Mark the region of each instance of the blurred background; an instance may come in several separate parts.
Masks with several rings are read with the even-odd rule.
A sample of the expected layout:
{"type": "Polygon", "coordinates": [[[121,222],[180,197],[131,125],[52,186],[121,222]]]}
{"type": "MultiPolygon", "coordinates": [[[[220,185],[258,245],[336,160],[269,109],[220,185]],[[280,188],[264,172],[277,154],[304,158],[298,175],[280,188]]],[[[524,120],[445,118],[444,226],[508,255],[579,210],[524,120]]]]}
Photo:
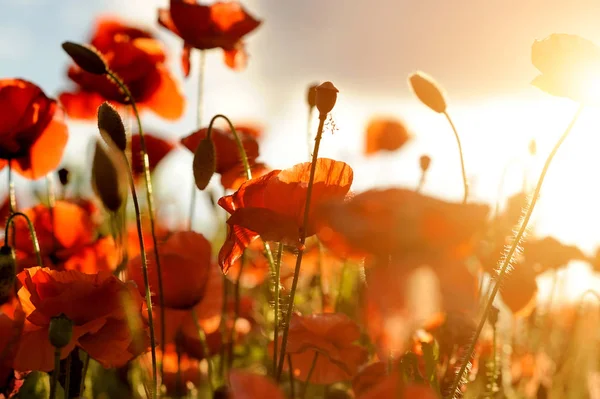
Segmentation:
{"type": "MultiPolygon", "coordinates": [[[[360,191],[376,186],[417,186],[419,175],[418,157],[427,153],[433,160],[423,192],[456,201],[462,196],[461,174],[455,139],[444,118],[423,106],[411,93],[407,84],[408,74],[419,69],[430,74],[446,89],[451,113],[462,138],[467,172],[471,183],[471,200],[493,203],[534,184],[546,156],[574,113],[576,105],[565,99],[553,98],[528,84],[537,74],[529,59],[532,42],[553,33],[574,33],[600,43],[600,2],[593,0],[538,0],[518,1],[430,0],[408,1],[311,0],[295,1],[249,0],[242,2],[249,12],[263,21],[262,26],[246,38],[246,47],[250,57],[247,69],[237,73],[223,66],[221,50],[208,51],[205,75],[205,117],[222,112],[236,121],[258,122],[265,128],[261,149],[262,159],[276,169],[309,159],[306,141],[306,88],[313,83],[331,79],[341,92],[333,116],[337,130],[325,137],[320,155],[347,161],[355,170],[354,190],[360,191]],[[372,116],[389,116],[403,120],[415,137],[399,151],[368,158],[363,154],[365,126],[372,116]],[[531,139],[538,141],[538,157],[530,157],[527,148],[531,139]]],[[[22,77],[38,84],[51,96],[68,87],[66,76],[68,57],[59,46],[65,40],[87,42],[98,15],[113,15],[153,30],[169,47],[170,62],[188,97],[187,113],[178,123],[167,123],[151,115],[144,115],[145,128],[176,140],[196,129],[197,69],[192,69],[191,77],[183,82],[179,63],[181,40],[157,25],[157,7],[167,5],[167,0],[59,0],[0,0],[0,68],[3,77],[22,77]]],[[[550,235],[592,254],[600,241],[600,116],[596,109],[588,108],[551,166],[532,225],[532,234],[550,235]]],[[[171,217],[185,218],[192,185],[191,156],[182,150],[171,154],[158,170],[159,200],[171,217]]],[[[95,133],[95,125],[72,122],[70,144],[63,163],[72,168],[90,168],[81,146],[95,133]]],[[[578,264],[570,266],[564,295],[600,285],[587,265],[578,264]]],[[[214,232],[214,222],[198,223],[197,229],[207,233],[214,232]]],[[[200,198],[199,207],[209,207],[207,198],[200,198]]]]}

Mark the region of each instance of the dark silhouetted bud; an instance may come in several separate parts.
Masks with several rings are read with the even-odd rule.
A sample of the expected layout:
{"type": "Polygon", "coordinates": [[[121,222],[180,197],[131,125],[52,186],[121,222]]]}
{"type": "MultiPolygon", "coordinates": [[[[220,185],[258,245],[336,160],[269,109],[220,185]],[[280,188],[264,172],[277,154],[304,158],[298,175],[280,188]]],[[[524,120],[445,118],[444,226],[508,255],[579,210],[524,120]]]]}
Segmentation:
{"type": "Polygon", "coordinates": [[[529,144],[528,149],[531,156],[535,156],[537,153],[537,145],[535,140],[533,139],[532,139],[529,144]]]}
{"type": "Polygon", "coordinates": [[[13,291],[16,275],[16,258],[14,250],[9,246],[3,245],[5,246],[0,247],[0,302],[4,304],[5,299],[9,298],[13,291]]]}
{"type": "Polygon", "coordinates": [[[104,139],[107,135],[119,150],[125,151],[127,143],[127,139],[124,125],[119,114],[115,108],[107,102],[103,102],[98,109],[97,113],[98,123],[98,127],[103,138],[104,139]]]}
{"type": "Polygon", "coordinates": [[[65,315],[61,313],[57,316],[51,318],[48,333],[49,338],[50,342],[54,347],[59,349],[63,348],[69,344],[72,338],[73,334],[73,322],[65,315]]]}
{"type": "Polygon", "coordinates": [[[84,45],[71,42],[63,42],[62,47],[73,60],[77,66],[78,66],[83,70],[90,73],[98,75],[102,75],[107,74],[108,68],[103,57],[96,48],[90,45],[84,45]]]}
{"type": "Polygon", "coordinates": [[[409,75],[409,83],[413,91],[420,101],[434,111],[438,113],[445,113],[447,105],[441,88],[433,78],[426,74],[420,71],[409,75]]]}
{"type": "Polygon", "coordinates": [[[323,83],[316,87],[315,92],[316,90],[315,103],[317,108],[322,116],[326,115],[332,110],[335,105],[337,98],[337,93],[340,91],[330,82],[328,81],[323,83]]]}
{"type": "Polygon", "coordinates": [[[69,170],[65,168],[60,168],[57,173],[59,178],[59,180],[62,186],[66,186],[69,183],[70,179],[70,174],[69,170]]]}
{"type": "Polygon", "coordinates": [[[422,155],[420,158],[420,167],[423,172],[425,172],[429,169],[431,162],[431,158],[427,155],[422,155]]]}
{"type": "Polygon", "coordinates": [[[92,188],[103,204],[106,209],[113,212],[119,210],[127,195],[127,176],[128,172],[123,160],[121,154],[115,154],[116,149],[112,151],[105,149],[100,141],[96,141],[95,151],[92,166],[92,188]]]}
{"type": "Polygon", "coordinates": [[[316,106],[316,90],[318,86],[318,84],[313,84],[308,88],[307,95],[307,102],[308,106],[312,109],[316,106]]]}
{"type": "Polygon", "coordinates": [[[212,139],[207,136],[207,137],[201,140],[194,154],[193,163],[193,172],[196,186],[202,191],[206,188],[215,172],[216,168],[216,158],[215,147],[212,139]]]}

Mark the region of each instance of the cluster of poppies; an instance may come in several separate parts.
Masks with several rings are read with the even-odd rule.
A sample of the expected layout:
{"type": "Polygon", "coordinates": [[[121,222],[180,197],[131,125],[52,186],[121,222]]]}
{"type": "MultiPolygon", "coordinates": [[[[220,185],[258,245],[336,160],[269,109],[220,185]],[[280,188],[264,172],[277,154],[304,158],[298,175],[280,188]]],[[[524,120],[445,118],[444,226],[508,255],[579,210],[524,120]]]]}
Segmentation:
{"type": "MultiPolygon", "coordinates": [[[[64,48],[74,61],[67,74],[75,86],[52,100],[35,84],[22,79],[0,79],[0,166],[9,172],[8,198],[0,213],[4,226],[4,245],[0,249],[0,384],[3,397],[16,397],[24,386],[48,378],[52,399],[60,388],[66,397],[211,397],[254,398],[273,397],[436,398],[469,388],[468,380],[483,380],[488,389],[499,389],[496,325],[498,317],[493,303],[524,319],[535,317],[536,275],[575,260],[598,262],[550,237],[530,239],[517,255],[521,232],[510,241],[523,209],[534,210],[525,192],[509,199],[502,211],[491,215],[488,205],[469,202],[464,161],[461,165],[466,193],[462,202],[450,202],[420,194],[431,160],[426,154],[418,160],[423,175],[419,187],[374,189],[359,193],[352,192],[353,170],[347,163],[317,156],[324,128],[339,91],[329,81],[308,90],[308,109],[319,111],[312,161],[274,170],[260,161],[260,129],[229,123],[227,128],[198,125],[176,143],[145,132],[138,113],[148,110],[167,120],[180,119],[186,105],[179,83],[167,68],[164,48],[151,32],[111,19],[101,19],[87,44],[65,43],[64,48]],[[209,238],[190,229],[170,230],[156,221],[150,174],[167,155],[181,144],[194,155],[193,173],[197,188],[204,190],[216,172],[225,194],[216,201],[214,213],[227,213],[224,237],[209,238]],[[63,189],[58,194],[50,182],[59,167],[68,137],[64,112],[72,119],[96,119],[104,143],[97,144],[92,176],[95,198],[74,195],[67,169],[57,171],[63,189]],[[48,197],[29,209],[19,209],[12,187],[12,172],[32,180],[48,177],[48,197]],[[133,136],[124,128],[118,112],[136,116],[139,132],[133,136]],[[497,269],[497,260],[508,245],[507,259],[497,269]],[[137,191],[146,193],[147,202],[139,204],[137,191]],[[501,302],[493,300],[502,282],[501,302]],[[479,303],[488,304],[481,319],[479,303]]],[[[182,71],[189,76],[192,50],[223,49],[226,66],[243,69],[247,59],[243,39],[261,24],[238,3],[197,4],[193,1],[171,0],[169,8],[158,10],[158,23],[183,40],[182,71]]],[[[576,71],[591,71],[600,57],[600,49],[576,36],[555,35],[533,45],[533,61],[542,73],[533,83],[546,91],[587,103],[589,93],[566,80],[576,71]]],[[[413,135],[400,121],[378,117],[370,122],[365,131],[365,154],[399,150],[413,135]]],[[[408,81],[417,97],[435,112],[448,116],[445,94],[431,77],[417,72],[408,81]]],[[[523,372],[514,379],[533,377],[523,372]]]]}

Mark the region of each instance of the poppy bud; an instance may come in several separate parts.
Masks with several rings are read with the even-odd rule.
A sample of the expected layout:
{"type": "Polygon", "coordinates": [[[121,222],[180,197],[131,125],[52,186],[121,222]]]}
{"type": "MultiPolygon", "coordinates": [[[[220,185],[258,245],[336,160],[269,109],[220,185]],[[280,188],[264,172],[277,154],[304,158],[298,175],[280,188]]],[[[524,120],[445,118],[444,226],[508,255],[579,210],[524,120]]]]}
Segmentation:
{"type": "Polygon", "coordinates": [[[446,110],[446,102],[441,88],[433,78],[422,72],[417,72],[409,75],[409,83],[413,91],[420,101],[434,111],[438,113],[444,113],[446,110]]]}
{"type": "Polygon", "coordinates": [[[16,258],[14,250],[9,246],[5,245],[0,248],[0,297],[2,303],[5,298],[9,297],[13,288],[16,276],[16,258]]]}
{"type": "Polygon", "coordinates": [[[92,188],[103,204],[106,209],[113,212],[119,210],[127,195],[127,186],[126,177],[128,172],[121,159],[113,153],[107,151],[101,143],[97,140],[92,167],[92,188]]]}
{"type": "Polygon", "coordinates": [[[488,320],[491,325],[494,326],[497,324],[498,320],[499,313],[499,309],[497,307],[493,306],[490,308],[490,312],[488,314],[488,320]]]}
{"type": "Polygon", "coordinates": [[[426,172],[429,168],[431,163],[431,158],[427,155],[422,155],[420,158],[420,167],[422,171],[422,172],[426,172]]]}
{"type": "Polygon", "coordinates": [[[535,156],[537,152],[537,145],[535,139],[532,139],[529,144],[528,149],[531,156],[535,156]]]}
{"type": "Polygon", "coordinates": [[[77,66],[87,72],[98,75],[103,75],[108,72],[108,68],[104,59],[97,49],[90,45],[83,45],[71,42],[63,42],[62,47],[73,60],[77,66]]]}
{"type": "Polygon", "coordinates": [[[332,110],[335,105],[337,98],[337,93],[340,91],[330,82],[328,81],[323,83],[316,87],[315,92],[315,104],[319,111],[321,116],[325,116],[332,110]]]}
{"type": "Polygon", "coordinates": [[[117,148],[122,151],[125,151],[127,143],[127,139],[124,125],[119,114],[115,108],[107,102],[103,102],[97,110],[98,125],[101,135],[104,139],[108,135],[117,148]]]}
{"type": "Polygon", "coordinates": [[[70,172],[69,170],[65,168],[60,168],[57,173],[59,178],[59,180],[62,186],[66,186],[69,182],[70,178],[70,172]]]}
{"type": "Polygon", "coordinates": [[[72,338],[73,334],[73,322],[65,315],[62,313],[57,316],[52,317],[50,321],[48,333],[49,338],[50,342],[55,348],[59,349],[63,348],[69,344],[72,338]]]}
{"type": "Polygon", "coordinates": [[[309,86],[307,93],[307,101],[308,107],[312,109],[316,106],[316,90],[318,86],[317,84],[312,84],[314,85],[309,86]]]}
{"type": "Polygon", "coordinates": [[[207,136],[207,137],[201,140],[194,154],[193,163],[193,172],[196,186],[201,190],[205,189],[209,183],[216,169],[216,156],[214,143],[211,138],[207,136]]]}

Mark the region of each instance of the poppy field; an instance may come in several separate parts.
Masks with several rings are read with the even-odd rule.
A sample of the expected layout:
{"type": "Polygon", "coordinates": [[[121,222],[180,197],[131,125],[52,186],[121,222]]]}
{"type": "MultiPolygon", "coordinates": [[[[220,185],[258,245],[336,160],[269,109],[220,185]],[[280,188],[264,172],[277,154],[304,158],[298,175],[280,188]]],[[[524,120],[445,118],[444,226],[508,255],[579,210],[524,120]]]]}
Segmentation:
{"type": "MultiPolygon", "coordinates": [[[[419,70],[402,77],[414,103],[441,127],[434,134],[448,138],[443,162],[425,151],[409,161],[419,177],[413,184],[378,184],[364,190],[355,185],[361,166],[347,156],[329,157],[326,143],[345,134],[336,116],[346,89],[332,76],[304,84],[304,90],[290,93],[303,104],[304,162],[270,167],[265,123],[240,122],[229,114],[203,112],[212,99],[205,89],[212,76],[206,65],[206,53],[222,56],[220,67],[240,73],[253,63],[252,42],[266,22],[241,2],[198,3],[194,0],[170,0],[156,10],[154,26],[142,26],[114,16],[98,16],[87,37],[67,37],[53,51],[68,57],[62,90],[52,95],[26,76],[0,78],[0,168],[6,177],[0,186],[6,197],[0,207],[3,234],[0,249],[0,398],[229,398],[233,399],[370,398],[442,399],[457,398],[600,398],[598,340],[600,284],[576,287],[571,302],[560,289],[576,267],[600,270],[600,254],[532,229],[548,176],[561,171],[552,164],[584,115],[592,115],[599,101],[600,47],[582,36],[556,32],[526,44],[535,73],[524,84],[550,98],[561,98],[577,107],[564,126],[552,126],[556,137],[546,151],[533,138],[523,152],[541,162],[534,174],[525,176],[518,192],[487,202],[478,197],[468,145],[460,130],[464,118],[454,118],[452,96],[434,76],[419,70]],[[450,199],[427,188],[436,167],[461,195],[450,199]],[[147,115],[167,123],[179,122],[192,107],[195,121],[164,135],[155,133],[147,115]],[[87,143],[71,142],[75,124],[94,130],[87,143]],[[68,151],[85,155],[84,172],[65,162],[68,151]],[[191,160],[184,168],[168,162],[179,152],[191,160]],[[178,42],[178,49],[167,49],[157,32],[178,42]],[[161,200],[164,190],[172,190],[176,205],[161,200]],[[176,188],[164,188],[159,172],[176,188]],[[215,226],[211,233],[203,224],[209,219],[215,226]]],[[[400,118],[374,115],[363,128],[361,157],[410,157],[403,152],[418,133],[400,118]]],[[[242,93],[224,88],[222,95],[236,100],[242,93]]],[[[400,173],[385,165],[380,175],[400,173]]]]}

